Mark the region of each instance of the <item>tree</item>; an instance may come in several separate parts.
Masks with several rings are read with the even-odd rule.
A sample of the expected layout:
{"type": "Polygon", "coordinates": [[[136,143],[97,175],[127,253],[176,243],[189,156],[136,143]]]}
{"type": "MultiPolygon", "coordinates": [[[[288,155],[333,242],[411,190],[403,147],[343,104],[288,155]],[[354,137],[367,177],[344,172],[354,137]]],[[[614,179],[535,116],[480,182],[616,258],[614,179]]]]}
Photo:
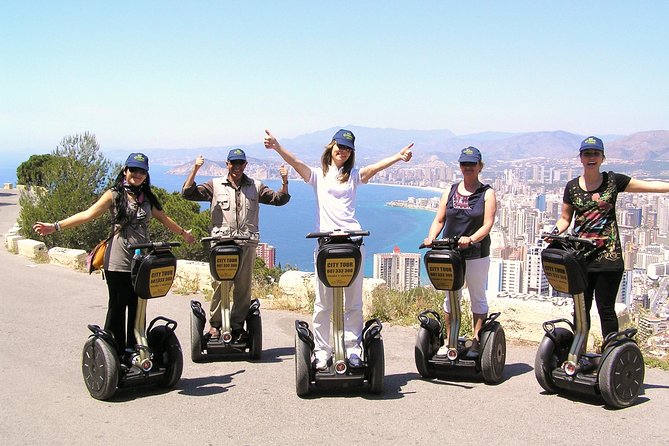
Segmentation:
{"type": "Polygon", "coordinates": [[[27,186],[37,186],[44,187],[44,176],[49,167],[48,166],[55,158],[55,156],[51,154],[44,154],[40,155],[33,155],[26,161],[20,164],[17,169],[17,177],[18,183],[27,186]]]}
{"type": "MultiPolygon", "coordinates": [[[[35,221],[53,222],[89,208],[112,183],[119,168],[115,166],[101,154],[94,135],[87,132],[83,134],[65,137],[45,162],[40,164],[41,176],[39,187],[31,187],[28,193],[23,194],[20,199],[21,209],[18,222],[21,234],[26,237],[39,238],[31,229],[35,221]]],[[[58,232],[42,239],[48,247],[58,246],[88,250],[110,233],[111,223],[109,216],[105,216],[87,224],[67,231],[58,232]]]]}

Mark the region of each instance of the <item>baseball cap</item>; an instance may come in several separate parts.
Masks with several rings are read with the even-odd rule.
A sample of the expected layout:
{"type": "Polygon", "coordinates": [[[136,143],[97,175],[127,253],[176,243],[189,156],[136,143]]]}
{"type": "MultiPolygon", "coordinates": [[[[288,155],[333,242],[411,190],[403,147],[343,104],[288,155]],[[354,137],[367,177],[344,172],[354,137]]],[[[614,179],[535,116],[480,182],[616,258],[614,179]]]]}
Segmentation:
{"type": "Polygon", "coordinates": [[[582,141],[580,147],[579,153],[589,149],[594,150],[604,151],[604,148],[602,140],[594,136],[589,136],[582,141]]]}
{"type": "Polygon", "coordinates": [[[246,157],[245,152],[241,149],[238,148],[230,150],[230,151],[227,158],[227,161],[232,161],[239,160],[246,161],[246,157]]]}
{"type": "Polygon", "coordinates": [[[147,156],[141,153],[131,153],[127,159],[125,165],[127,167],[134,167],[143,169],[147,171],[149,170],[149,160],[147,156]]]}
{"type": "Polygon", "coordinates": [[[351,131],[345,129],[341,129],[336,132],[332,139],[339,145],[345,146],[351,148],[349,149],[355,150],[354,144],[355,140],[355,137],[351,131]]]}
{"type": "Polygon", "coordinates": [[[470,146],[461,150],[461,153],[458,162],[460,163],[464,162],[468,162],[479,163],[482,159],[480,151],[476,147],[470,146]]]}

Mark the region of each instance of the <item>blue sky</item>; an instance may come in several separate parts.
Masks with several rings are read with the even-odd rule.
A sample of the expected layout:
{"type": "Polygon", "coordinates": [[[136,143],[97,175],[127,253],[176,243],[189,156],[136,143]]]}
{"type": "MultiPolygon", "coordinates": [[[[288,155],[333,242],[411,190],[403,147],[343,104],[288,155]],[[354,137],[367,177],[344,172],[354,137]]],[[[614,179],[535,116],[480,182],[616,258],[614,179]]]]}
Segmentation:
{"type": "Polygon", "coordinates": [[[560,130],[583,134],[628,134],[643,130],[669,129],[668,2],[604,1],[573,2],[525,1],[482,2],[394,1],[319,2],[311,1],[56,1],[4,0],[0,5],[0,154],[20,150],[41,154],[51,151],[64,136],[88,131],[94,133],[103,149],[191,148],[260,142],[267,126],[280,138],[343,125],[409,129],[449,129],[459,135],[484,131],[514,132],[560,130]]]}

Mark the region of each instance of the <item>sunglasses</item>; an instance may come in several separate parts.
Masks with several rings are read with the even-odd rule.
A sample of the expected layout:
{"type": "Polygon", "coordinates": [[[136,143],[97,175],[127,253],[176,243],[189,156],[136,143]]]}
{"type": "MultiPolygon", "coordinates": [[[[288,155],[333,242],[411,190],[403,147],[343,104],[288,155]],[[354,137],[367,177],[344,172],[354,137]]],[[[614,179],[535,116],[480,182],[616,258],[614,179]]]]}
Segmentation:
{"type": "Polygon", "coordinates": [[[245,164],[247,162],[243,160],[232,160],[234,161],[229,161],[227,162],[233,165],[240,166],[245,164]]]}
{"type": "Polygon", "coordinates": [[[477,163],[475,162],[459,162],[460,166],[467,167],[472,167],[477,165],[477,163]]]}
{"type": "Polygon", "coordinates": [[[132,173],[138,173],[142,175],[146,175],[148,174],[147,170],[141,168],[135,167],[128,167],[128,170],[132,173]]]}
{"type": "Polygon", "coordinates": [[[597,157],[601,156],[603,152],[595,150],[590,151],[591,150],[581,152],[582,157],[583,156],[590,157],[597,157]]]}

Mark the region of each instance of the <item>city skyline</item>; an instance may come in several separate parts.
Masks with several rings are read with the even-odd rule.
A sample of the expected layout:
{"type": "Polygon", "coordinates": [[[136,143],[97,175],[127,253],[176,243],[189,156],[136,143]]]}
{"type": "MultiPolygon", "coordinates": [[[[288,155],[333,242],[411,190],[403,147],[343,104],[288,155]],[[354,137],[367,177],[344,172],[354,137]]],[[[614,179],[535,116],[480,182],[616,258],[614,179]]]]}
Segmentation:
{"type": "Polygon", "coordinates": [[[170,149],[248,144],[262,140],[263,128],[270,128],[278,137],[288,138],[318,129],[354,124],[375,128],[448,129],[461,136],[484,131],[516,132],[563,130],[581,134],[625,134],[667,128],[669,88],[664,80],[669,64],[662,47],[669,36],[663,21],[669,11],[669,3],[581,3],[482,2],[477,4],[445,2],[356,2],[345,7],[309,2],[127,2],[26,2],[4,1],[0,24],[7,37],[0,42],[0,57],[9,63],[0,74],[0,153],[30,152],[43,153],[52,150],[65,135],[93,132],[104,150],[170,149]]]}

